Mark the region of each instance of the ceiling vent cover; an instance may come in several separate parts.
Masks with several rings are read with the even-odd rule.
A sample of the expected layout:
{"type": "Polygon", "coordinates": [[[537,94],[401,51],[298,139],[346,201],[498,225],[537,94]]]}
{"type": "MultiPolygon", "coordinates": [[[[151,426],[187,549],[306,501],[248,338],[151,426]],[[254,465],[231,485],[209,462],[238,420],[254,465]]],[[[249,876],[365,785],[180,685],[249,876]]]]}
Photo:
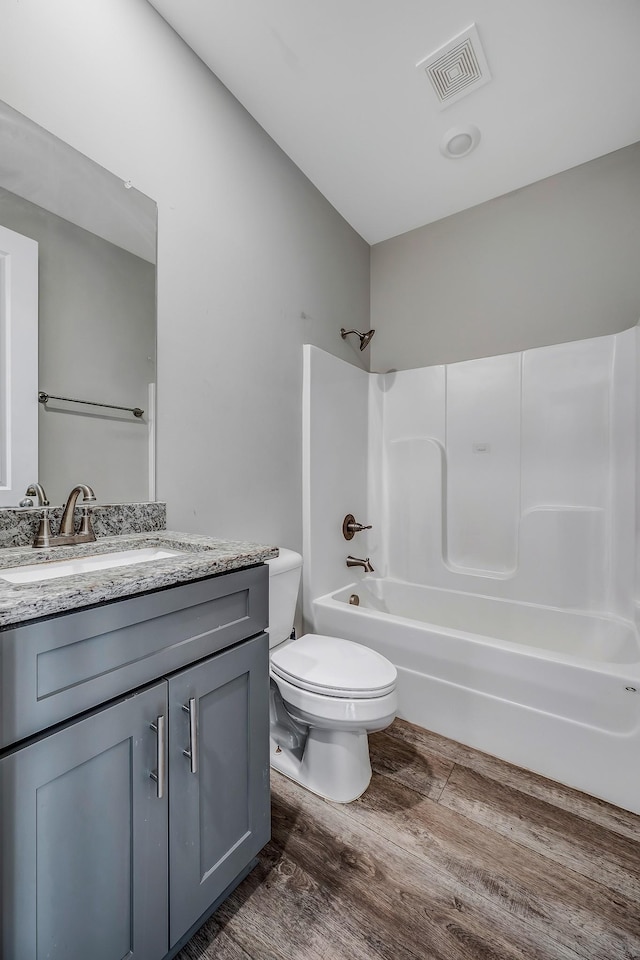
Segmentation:
{"type": "Polygon", "coordinates": [[[439,108],[443,109],[490,81],[491,76],[475,24],[468,28],[418,63],[417,68],[425,72],[430,80],[436,94],[439,108]]]}

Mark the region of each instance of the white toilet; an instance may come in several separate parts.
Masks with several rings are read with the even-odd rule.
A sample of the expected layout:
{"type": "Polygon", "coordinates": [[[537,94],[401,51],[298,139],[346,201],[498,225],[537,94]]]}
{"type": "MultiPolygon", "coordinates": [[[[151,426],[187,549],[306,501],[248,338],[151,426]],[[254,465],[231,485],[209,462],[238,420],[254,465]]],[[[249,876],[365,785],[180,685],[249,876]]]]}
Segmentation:
{"type": "Polygon", "coordinates": [[[372,777],[367,733],[385,728],[393,721],[397,710],[397,670],[386,658],[364,646],[347,640],[310,634],[292,640],[291,638],[303,558],[298,553],[281,548],[279,557],[269,561],[270,645],[270,759],[272,767],[322,797],[344,803],[357,799],[366,789],[372,777]]]}

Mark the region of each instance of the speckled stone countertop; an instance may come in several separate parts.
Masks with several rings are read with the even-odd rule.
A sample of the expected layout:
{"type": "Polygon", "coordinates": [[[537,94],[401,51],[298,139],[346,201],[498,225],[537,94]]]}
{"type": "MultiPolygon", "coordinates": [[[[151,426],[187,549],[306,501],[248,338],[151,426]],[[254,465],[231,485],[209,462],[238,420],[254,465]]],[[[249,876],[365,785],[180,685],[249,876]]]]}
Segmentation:
{"type": "MultiPolygon", "coordinates": [[[[88,506],[92,527],[97,538],[119,535],[158,531],[166,529],[166,503],[154,502],[109,504],[93,504],[88,506]]],[[[0,550],[23,546],[31,547],[43,514],[43,508],[38,506],[29,508],[0,508],[0,550]]],[[[49,515],[52,522],[52,531],[56,532],[63,510],[62,506],[49,507],[49,515]]],[[[82,508],[77,506],[74,512],[76,530],[80,527],[82,508]]],[[[0,564],[3,556],[0,552],[0,564]]]]}
{"type": "Polygon", "coordinates": [[[18,625],[22,622],[188,582],[197,579],[254,565],[278,555],[278,548],[247,542],[237,542],[163,530],[162,531],[103,537],[91,543],[38,550],[28,547],[7,548],[0,551],[0,628],[18,625]],[[2,570],[30,564],[144,548],[161,548],[183,551],[184,555],[24,584],[14,584],[2,579],[2,570]]]}

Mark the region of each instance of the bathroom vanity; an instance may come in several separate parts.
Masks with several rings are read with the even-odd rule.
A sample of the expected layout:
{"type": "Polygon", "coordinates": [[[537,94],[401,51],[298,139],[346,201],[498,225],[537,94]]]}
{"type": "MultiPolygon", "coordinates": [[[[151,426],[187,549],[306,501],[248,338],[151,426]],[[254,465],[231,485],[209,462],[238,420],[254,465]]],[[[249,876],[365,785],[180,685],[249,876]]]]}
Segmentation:
{"type": "Polygon", "coordinates": [[[162,559],[13,585],[3,578],[5,568],[33,564],[35,551],[4,550],[0,572],[0,760],[2,957],[13,960],[123,960],[160,960],[173,956],[246,873],[269,836],[268,681],[268,576],[263,561],[277,554],[276,549],[162,532],[151,536],[107,537],[83,548],[50,550],[43,566],[67,557],[153,547],[178,551],[162,559]]]}

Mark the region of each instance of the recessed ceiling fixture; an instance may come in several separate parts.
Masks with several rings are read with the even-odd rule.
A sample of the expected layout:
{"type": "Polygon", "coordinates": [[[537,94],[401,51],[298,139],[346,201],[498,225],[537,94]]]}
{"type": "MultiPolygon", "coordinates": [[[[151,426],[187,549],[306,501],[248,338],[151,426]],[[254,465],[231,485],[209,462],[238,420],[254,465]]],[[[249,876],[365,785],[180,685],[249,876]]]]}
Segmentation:
{"type": "Polygon", "coordinates": [[[417,64],[417,68],[425,72],[431,83],[436,94],[439,109],[444,109],[489,81],[491,77],[489,69],[475,24],[472,25],[422,60],[417,64]]]}
{"type": "Polygon", "coordinates": [[[442,139],[440,146],[440,150],[443,155],[450,159],[458,159],[466,156],[473,151],[479,142],[481,136],[480,131],[475,125],[469,124],[470,125],[454,127],[447,131],[442,139]]]}

